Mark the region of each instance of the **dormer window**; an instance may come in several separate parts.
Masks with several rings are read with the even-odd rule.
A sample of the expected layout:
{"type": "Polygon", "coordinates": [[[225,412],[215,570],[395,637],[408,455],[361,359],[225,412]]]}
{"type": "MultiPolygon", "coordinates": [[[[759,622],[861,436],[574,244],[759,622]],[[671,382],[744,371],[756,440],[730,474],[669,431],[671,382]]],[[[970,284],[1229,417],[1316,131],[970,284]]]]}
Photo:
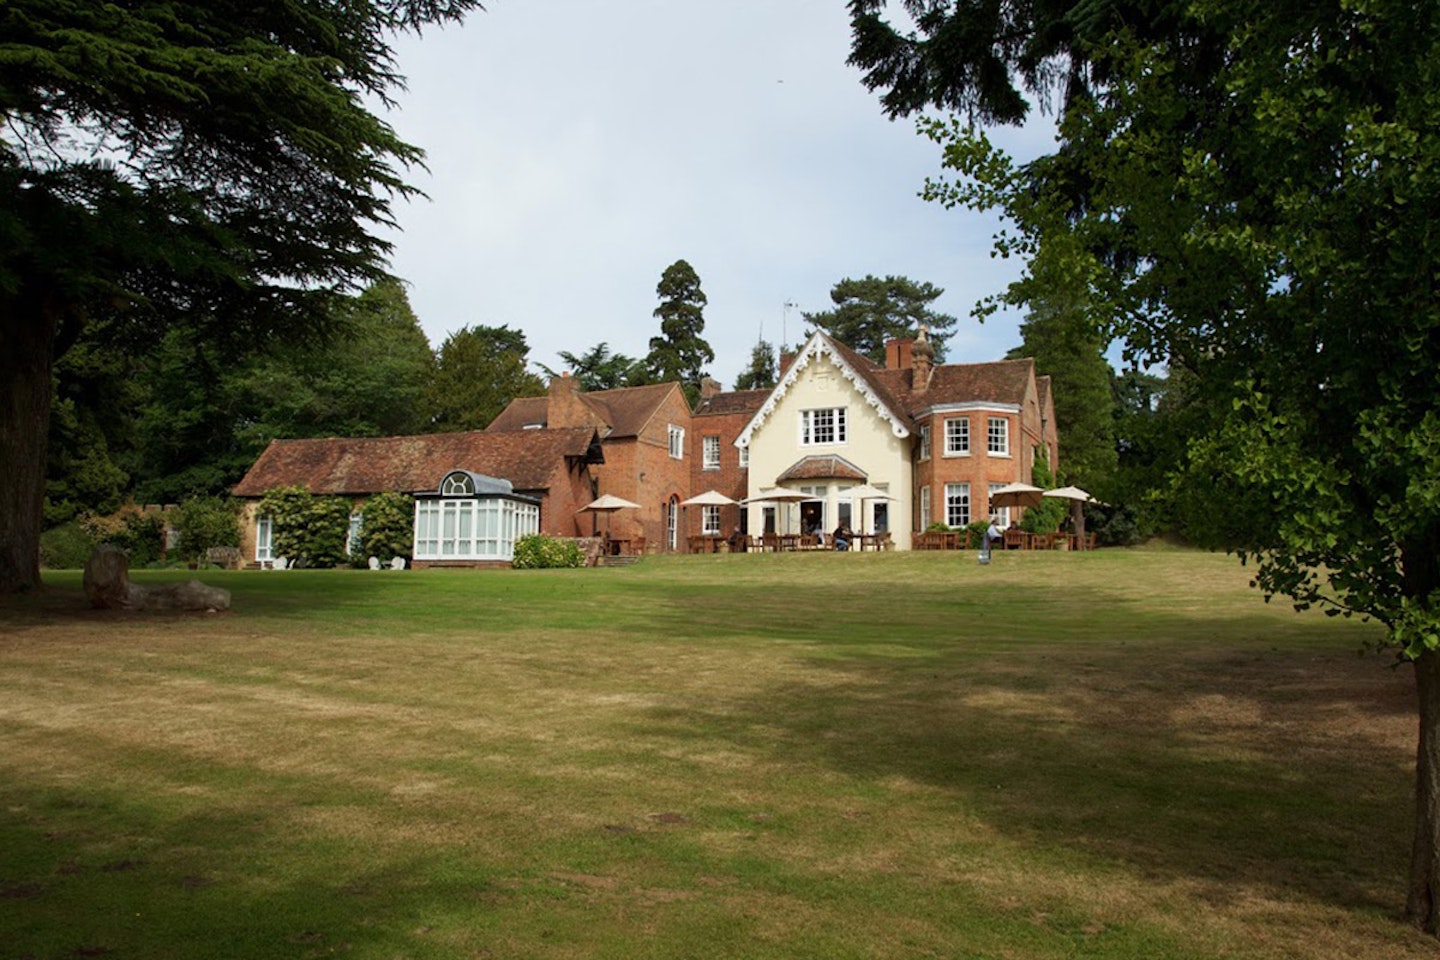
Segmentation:
{"type": "Polygon", "coordinates": [[[464,471],[455,471],[445,476],[442,482],[440,492],[442,496],[475,496],[475,484],[472,476],[464,471]]]}

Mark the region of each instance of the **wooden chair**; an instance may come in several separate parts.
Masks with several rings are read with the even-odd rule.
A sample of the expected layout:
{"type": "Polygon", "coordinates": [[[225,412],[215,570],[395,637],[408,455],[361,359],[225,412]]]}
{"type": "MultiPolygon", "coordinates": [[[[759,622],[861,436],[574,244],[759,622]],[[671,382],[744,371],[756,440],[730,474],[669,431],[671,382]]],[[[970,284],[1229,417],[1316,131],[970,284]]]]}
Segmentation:
{"type": "Polygon", "coordinates": [[[1006,550],[1020,549],[1024,548],[1025,538],[1024,532],[1017,529],[1007,529],[1004,533],[1003,543],[1006,550]]]}

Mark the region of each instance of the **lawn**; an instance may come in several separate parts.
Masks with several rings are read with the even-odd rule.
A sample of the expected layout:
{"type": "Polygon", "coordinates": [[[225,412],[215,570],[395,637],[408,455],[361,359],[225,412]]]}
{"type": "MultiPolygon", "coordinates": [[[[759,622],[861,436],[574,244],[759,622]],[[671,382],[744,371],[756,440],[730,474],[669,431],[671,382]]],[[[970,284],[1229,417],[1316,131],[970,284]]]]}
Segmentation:
{"type": "Polygon", "coordinates": [[[48,573],[46,591],[0,604],[0,960],[78,958],[1007,958],[1434,958],[1435,946],[1401,921],[1409,838],[1414,731],[1412,678],[1387,655],[1364,652],[1379,628],[1263,603],[1234,559],[1179,550],[1004,555],[982,568],[971,554],[816,554],[651,558],[632,568],[570,571],[308,571],[204,574],[234,593],[234,610],[221,614],[113,614],[85,610],[77,573],[48,573]]]}

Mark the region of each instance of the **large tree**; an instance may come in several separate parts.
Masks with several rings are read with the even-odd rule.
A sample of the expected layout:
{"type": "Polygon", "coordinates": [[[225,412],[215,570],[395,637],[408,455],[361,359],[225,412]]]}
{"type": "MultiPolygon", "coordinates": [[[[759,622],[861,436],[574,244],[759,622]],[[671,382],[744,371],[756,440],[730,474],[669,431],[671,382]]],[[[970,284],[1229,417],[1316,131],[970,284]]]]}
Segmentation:
{"type": "Polygon", "coordinates": [[[1177,472],[1184,489],[1212,504],[1208,535],[1256,563],[1258,585],[1301,606],[1373,618],[1386,625],[1388,642],[1414,667],[1419,709],[1414,829],[1407,911],[1414,924],[1434,934],[1440,921],[1440,469],[1440,303],[1435,266],[1440,254],[1440,6],[1393,0],[1325,4],[1208,0],[1118,11],[1120,3],[1086,5],[1098,33],[1080,37],[1056,9],[1048,27],[1067,36],[1053,43],[1034,21],[1007,25],[1011,45],[976,50],[935,44],[946,21],[991,30],[969,5],[906,3],[922,14],[922,35],[902,35],[877,19],[880,3],[856,0],[856,57],[879,87],[895,78],[921,101],[972,107],[1001,119],[1005,88],[1042,86],[1029,52],[1062,57],[1050,66],[1077,80],[1062,108],[1058,150],[1019,167],[961,122],[931,127],[959,181],[935,186],[943,200],[997,207],[1014,220],[1018,251],[1037,257],[1056,245],[1081,250],[1105,267],[1091,277],[1090,292],[1135,356],[1185,371],[1205,418],[1177,472]],[[936,96],[908,67],[955,94],[936,96]],[[935,62],[964,62],[943,72],[935,62]]]}
{"type": "Polygon", "coordinates": [[[382,276],[387,247],[375,229],[390,222],[391,197],[410,193],[399,171],[422,156],[366,108],[367,97],[385,103],[399,82],[388,43],[394,31],[460,18],[477,0],[345,0],[260,4],[235,0],[178,0],[168,3],[56,3],[51,0],[10,0],[0,7],[0,350],[0,540],[0,592],[36,585],[53,362],[88,324],[103,319],[116,344],[155,339],[168,324],[186,318],[212,343],[263,339],[280,332],[322,329],[331,301],[345,289],[382,276]]]}
{"type": "MultiPolygon", "coordinates": [[[[558,355],[567,365],[566,369],[574,374],[581,389],[588,392],[644,385],[651,382],[644,361],[611,351],[608,343],[602,342],[580,355],[565,351],[559,351],[558,355]]],[[[536,364],[551,378],[559,375],[556,371],[542,364],[536,364]]]]}
{"type": "Polygon", "coordinates": [[[734,385],[736,390],[770,388],[776,384],[778,376],[778,364],[775,347],[762,339],[753,348],[749,364],[737,377],[734,385]]]}
{"type": "Polygon", "coordinates": [[[928,327],[937,363],[945,360],[945,342],[957,322],[955,317],[932,310],[931,305],[945,291],[927,282],[917,282],[902,276],[879,277],[867,275],[860,279],[845,278],[835,284],[830,293],[833,310],[802,314],[807,322],[822,329],[877,363],[884,363],[886,341],[897,338],[913,337],[921,324],[928,327]]]}
{"type": "Polygon", "coordinates": [[[450,431],[484,429],[515,397],[545,396],[546,384],[527,368],[528,345],[523,332],[504,326],[477,325],[460,329],[448,336],[437,352],[435,374],[430,387],[429,404],[434,413],[431,430],[450,431]]]}
{"type": "Polygon", "coordinates": [[[692,405],[698,399],[700,382],[705,375],[704,365],[714,361],[714,352],[703,336],[704,324],[703,310],[708,301],[701,287],[699,276],[687,261],[679,259],[664,270],[656,291],[661,302],[653,313],[661,322],[661,335],[651,339],[647,367],[654,382],[680,381],[692,405]]]}

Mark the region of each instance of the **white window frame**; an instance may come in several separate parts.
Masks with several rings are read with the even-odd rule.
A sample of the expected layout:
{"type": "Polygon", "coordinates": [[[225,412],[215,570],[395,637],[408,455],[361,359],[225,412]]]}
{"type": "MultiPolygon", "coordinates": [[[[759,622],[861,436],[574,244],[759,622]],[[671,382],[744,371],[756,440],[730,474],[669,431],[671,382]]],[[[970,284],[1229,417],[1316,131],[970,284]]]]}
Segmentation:
{"type": "Polygon", "coordinates": [[[716,505],[702,505],[702,523],[701,528],[702,534],[711,535],[717,535],[721,532],[720,517],[720,507],[716,505]]]}
{"type": "Polygon", "coordinates": [[[959,529],[968,525],[971,521],[970,483],[966,482],[945,483],[945,524],[953,529],[959,529]]]}
{"type": "Polygon", "coordinates": [[[721,458],[720,437],[716,435],[704,435],[702,439],[702,470],[719,470],[721,466],[721,458]]]}
{"type": "Polygon", "coordinates": [[[920,529],[922,532],[928,529],[931,523],[931,489],[929,485],[921,486],[920,493],[920,529]]]}
{"type": "Polygon", "coordinates": [[[352,512],[349,518],[345,543],[345,552],[347,556],[352,554],[361,548],[361,533],[363,525],[363,514],[359,512],[352,512]]]}
{"type": "Polygon", "coordinates": [[[988,488],[987,505],[989,505],[990,518],[1003,529],[1008,527],[1010,523],[1010,507],[994,507],[988,498],[993,497],[995,491],[1007,485],[1000,483],[989,483],[988,488]]]}
{"type": "Polygon", "coordinates": [[[847,407],[841,406],[804,410],[800,411],[800,445],[804,447],[845,445],[848,439],[848,428],[847,407]]]}
{"type": "Polygon", "coordinates": [[[467,474],[459,471],[455,471],[447,475],[442,481],[441,494],[447,497],[455,497],[474,496],[475,490],[473,478],[467,474]]]}
{"type": "Polygon", "coordinates": [[[539,532],[539,505],[504,498],[486,497],[470,498],[425,498],[415,500],[412,555],[415,560],[512,560],[515,539],[539,532]]]}
{"type": "Polygon", "coordinates": [[[257,517],[256,524],[256,549],[255,558],[256,562],[262,565],[272,563],[274,559],[273,548],[273,518],[267,515],[257,517]]]}
{"type": "Polygon", "coordinates": [[[738,448],[739,450],[738,463],[739,467],[748,469],[750,460],[750,452],[748,444],[738,448]]]}
{"type": "Polygon", "coordinates": [[[945,441],[945,457],[970,456],[970,418],[966,416],[948,418],[944,419],[945,441]]]}
{"type": "Polygon", "coordinates": [[[927,423],[920,426],[919,431],[920,446],[919,447],[919,459],[923,461],[931,459],[931,425],[927,423]]]}
{"type": "Polygon", "coordinates": [[[990,456],[1010,457],[1009,440],[1009,419],[1004,417],[988,417],[987,422],[987,450],[990,456]]]}
{"type": "Polygon", "coordinates": [[[669,456],[674,459],[683,459],[685,430],[681,427],[671,424],[668,428],[668,442],[669,456]]]}

